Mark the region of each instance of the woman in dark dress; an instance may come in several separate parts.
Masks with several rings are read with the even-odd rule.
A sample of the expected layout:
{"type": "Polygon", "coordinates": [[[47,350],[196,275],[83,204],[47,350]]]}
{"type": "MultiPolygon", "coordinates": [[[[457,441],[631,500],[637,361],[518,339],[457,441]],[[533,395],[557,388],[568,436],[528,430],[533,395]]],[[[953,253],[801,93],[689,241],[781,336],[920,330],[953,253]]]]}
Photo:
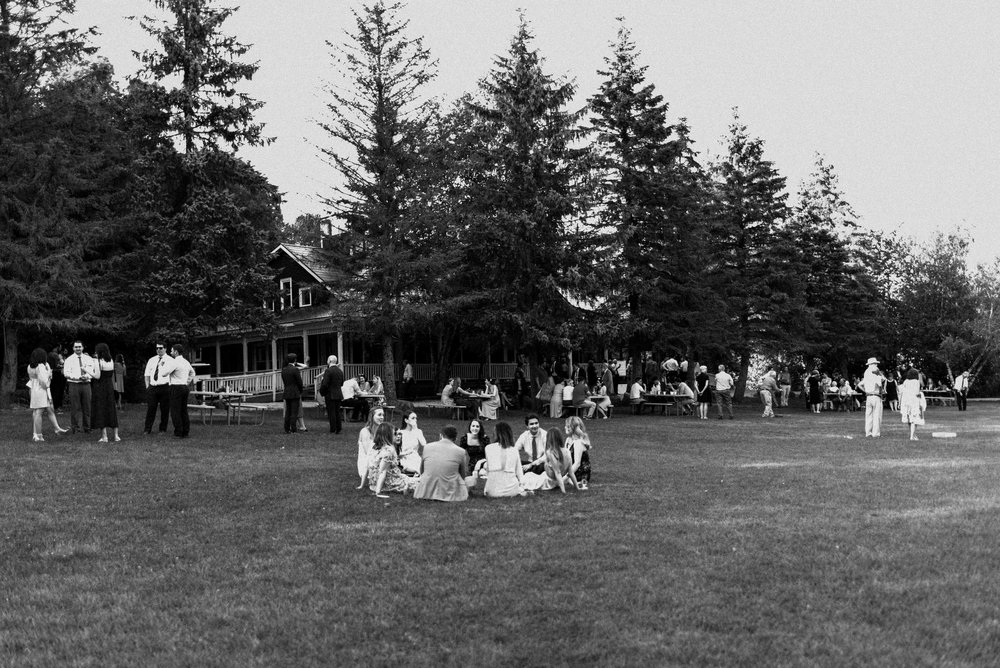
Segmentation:
{"type": "Polygon", "coordinates": [[[695,390],[697,397],[699,419],[706,420],[708,419],[707,415],[711,401],[710,376],[707,372],[707,366],[703,365],[699,367],[699,372],[695,379],[695,390]]]}
{"type": "Polygon", "coordinates": [[[819,414],[824,400],[821,386],[821,379],[818,370],[814,369],[807,380],[808,390],[808,402],[813,412],[819,414]]]}
{"type": "Polygon", "coordinates": [[[489,437],[482,428],[482,422],[478,419],[473,419],[470,423],[466,434],[462,436],[459,444],[461,448],[465,450],[469,457],[469,469],[473,470],[478,462],[485,459],[485,448],[490,442],[489,437]]]}
{"type": "Polygon", "coordinates": [[[116,442],[121,440],[118,431],[118,425],[114,384],[115,366],[107,344],[101,343],[95,347],[95,354],[99,370],[99,377],[92,382],[91,428],[102,430],[102,435],[98,442],[105,443],[109,441],[108,429],[112,429],[112,440],[116,442]]]}

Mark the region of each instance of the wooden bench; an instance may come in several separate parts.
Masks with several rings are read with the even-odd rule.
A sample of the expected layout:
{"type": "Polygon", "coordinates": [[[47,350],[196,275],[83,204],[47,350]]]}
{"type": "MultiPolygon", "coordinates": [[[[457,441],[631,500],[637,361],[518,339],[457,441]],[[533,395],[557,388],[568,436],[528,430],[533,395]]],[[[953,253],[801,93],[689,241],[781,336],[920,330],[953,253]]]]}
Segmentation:
{"type": "Polygon", "coordinates": [[[228,410],[225,408],[219,408],[212,404],[187,404],[187,408],[189,412],[196,411],[200,413],[202,421],[202,424],[210,424],[215,414],[215,411],[219,411],[220,415],[228,417],[228,410]]]}

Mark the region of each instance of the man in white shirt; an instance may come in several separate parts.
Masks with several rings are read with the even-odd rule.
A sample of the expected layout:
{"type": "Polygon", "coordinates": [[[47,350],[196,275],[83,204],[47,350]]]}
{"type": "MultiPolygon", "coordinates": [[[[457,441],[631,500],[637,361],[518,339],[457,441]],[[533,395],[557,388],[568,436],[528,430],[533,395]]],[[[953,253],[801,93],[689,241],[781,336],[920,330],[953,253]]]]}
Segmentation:
{"type": "Polygon", "coordinates": [[[967,395],[971,380],[970,372],[966,370],[955,379],[953,389],[955,394],[958,410],[963,411],[967,410],[967,395]]]}
{"type": "Polygon", "coordinates": [[[174,366],[168,377],[170,397],[170,412],[173,425],[175,438],[189,438],[190,424],[188,410],[188,399],[190,387],[196,377],[192,365],[183,357],[184,347],[180,344],[173,344],[171,352],[173,358],[174,366]]]}
{"type": "Polygon", "coordinates": [[[412,402],[416,400],[415,391],[415,381],[413,367],[405,358],[402,363],[403,364],[402,379],[403,392],[404,398],[412,402]]]}
{"type": "Polygon", "coordinates": [[[160,412],[159,433],[165,435],[169,417],[170,398],[168,377],[175,367],[174,359],[166,354],[166,346],[162,343],[156,343],[156,354],[147,361],[144,373],[144,380],[147,396],[147,410],[144,425],[144,434],[151,434],[158,407],[160,412]]]}
{"type": "Polygon", "coordinates": [[[99,377],[95,361],[84,352],[82,341],[74,341],[73,346],[73,353],[64,360],[63,373],[67,382],[71,408],[71,426],[73,434],[81,429],[88,434],[91,430],[90,422],[91,414],[92,391],[90,384],[92,380],[99,377]]]}
{"type": "Polygon", "coordinates": [[[636,378],[630,388],[629,394],[630,396],[630,402],[633,408],[633,413],[641,415],[645,402],[643,395],[645,390],[639,378],[636,378]]]}
{"type": "Polygon", "coordinates": [[[885,380],[878,367],[879,362],[874,356],[866,361],[867,367],[861,382],[861,389],[866,395],[865,436],[876,438],[880,437],[881,426],[883,411],[883,395],[885,387],[885,380]]]}
{"type": "Polygon", "coordinates": [[[515,447],[519,454],[523,472],[544,473],[545,455],[545,446],[547,435],[546,430],[540,428],[540,422],[538,416],[530,413],[525,419],[526,430],[521,434],[516,442],[515,447]]]}
{"type": "Polygon", "coordinates": [[[724,408],[728,413],[729,419],[734,419],[733,410],[733,394],[735,382],[733,376],[727,373],[724,365],[720,364],[715,378],[716,384],[715,390],[716,402],[718,409],[719,415],[718,419],[723,419],[724,408]]]}
{"type": "Polygon", "coordinates": [[[351,377],[346,380],[342,386],[343,399],[340,405],[352,408],[352,412],[351,419],[355,421],[359,420],[364,421],[368,420],[369,406],[367,400],[357,395],[362,391],[359,383],[357,377],[351,377]]]}

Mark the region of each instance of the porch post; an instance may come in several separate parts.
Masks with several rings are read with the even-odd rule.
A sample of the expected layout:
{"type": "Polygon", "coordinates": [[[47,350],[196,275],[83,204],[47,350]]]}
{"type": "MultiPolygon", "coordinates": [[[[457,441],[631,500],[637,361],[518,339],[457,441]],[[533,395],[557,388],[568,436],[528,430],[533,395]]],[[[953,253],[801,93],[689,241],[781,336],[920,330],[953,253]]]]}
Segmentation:
{"type": "Polygon", "coordinates": [[[344,349],[344,336],[343,331],[338,329],[337,334],[337,355],[339,362],[340,360],[341,365],[345,364],[343,353],[344,349]]]}
{"type": "MultiPolygon", "coordinates": [[[[271,370],[272,374],[279,368],[277,365],[277,339],[272,336],[271,343],[271,354],[272,366],[271,370]]],[[[276,378],[272,378],[272,401],[276,401],[276,378]]]]}
{"type": "Polygon", "coordinates": [[[246,337],[242,337],[242,355],[243,375],[249,374],[248,353],[248,345],[246,337]]]}
{"type": "Polygon", "coordinates": [[[219,339],[215,343],[216,372],[217,377],[222,375],[221,367],[221,343],[219,339]]]}
{"type": "Polygon", "coordinates": [[[303,364],[307,362],[309,353],[308,338],[309,338],[307,330],[303,330],[302,335],[303,356],[301,361],[303,364]]]}

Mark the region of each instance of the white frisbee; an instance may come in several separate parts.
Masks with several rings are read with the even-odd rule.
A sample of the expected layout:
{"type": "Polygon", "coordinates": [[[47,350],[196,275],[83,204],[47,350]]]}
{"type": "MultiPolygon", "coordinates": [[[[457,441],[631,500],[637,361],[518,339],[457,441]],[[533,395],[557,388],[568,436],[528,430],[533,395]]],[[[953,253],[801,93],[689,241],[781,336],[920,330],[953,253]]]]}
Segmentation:
{"type": "Polygon", "coordinates": [[[953,432],[933,432],[931,437],[938,438],[953,438],[957,437],[957,433],[953,432]]]}

